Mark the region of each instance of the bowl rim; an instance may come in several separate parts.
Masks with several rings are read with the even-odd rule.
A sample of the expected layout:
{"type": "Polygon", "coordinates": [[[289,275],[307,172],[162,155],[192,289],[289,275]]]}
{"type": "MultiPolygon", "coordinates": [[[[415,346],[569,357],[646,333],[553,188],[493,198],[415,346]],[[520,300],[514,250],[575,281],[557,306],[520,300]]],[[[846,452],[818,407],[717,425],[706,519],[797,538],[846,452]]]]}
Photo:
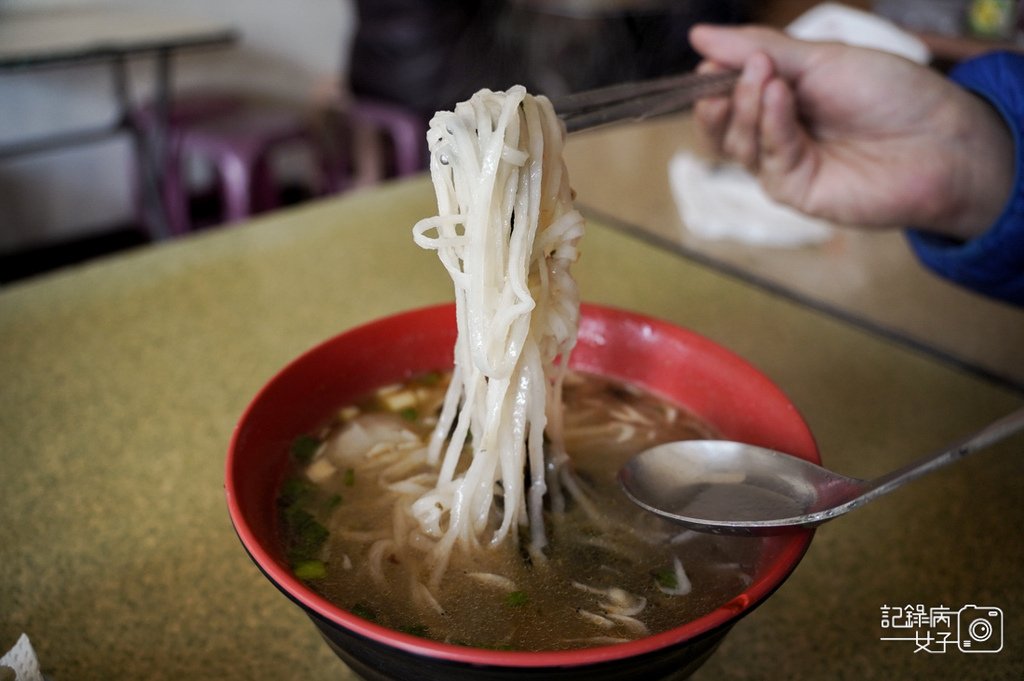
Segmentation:
{"type": "MultiPolygon", "coordinates": [[[[453,302],[402,311],[377,318],[342,331],[314,345],[277,370],[249,402],[234,428],[228,448],[224,488],[230,519],[243,548],[262,573],[291,600],[320,619],[383,645],[430,658],[473,665],[521,668],[556,667],[577,667],[627,659],[649,654],[709,635],[721,628],[730,626],[752,611],[781,586],[798,565],[806,552],[814,535],[813,529],[795,531],[785,535],[785,542],[759,577],[737,596],[708,613],[666,631],[623,643],[567,650],[537,651],[511,651],[469,647],[435,641],[391,629],[360,617],[328,601],[282,566],[258,540],[255,531],[246,520],[238,499],[236,477],[243,427],[271,387],[294,369],[344,336],[378,325],[397,321],[404,317],[421,314],[429,317],[446,314],[454,308],[453,302]]],[[[658,326],[682,334],[759,375],[785,399],[790,400],[765,374],[743,357],[700,334],[676,323],[645,314],[601,304],[582,303],[581,318],[596,314],[609,315],[658,326]]],[[[811,460],[820,464],[820,453],[805,419],[793,406],[793,413],[809,439],[811,460]]]]}

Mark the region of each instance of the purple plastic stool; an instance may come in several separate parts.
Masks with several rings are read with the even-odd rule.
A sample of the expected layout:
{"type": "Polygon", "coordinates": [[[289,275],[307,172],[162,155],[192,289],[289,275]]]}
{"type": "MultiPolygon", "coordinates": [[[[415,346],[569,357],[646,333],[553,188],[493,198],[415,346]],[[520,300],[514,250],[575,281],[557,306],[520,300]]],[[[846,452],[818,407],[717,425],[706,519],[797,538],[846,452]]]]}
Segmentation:
{"type": "MultiPolygon", "coordinates": [[[[166,138],[163,142],[164,157],[161,166],[161,184],[159,191],[165,206],[178,203],[178,196],[169,196],[166,178],[170,167],[176,167],[181,161],[176,156],[172,159],[171,152],[179,147],[177,140],[183,130],[202,121],[238,112],[245,106],[245,99],[239,95],[211,92],[195,91],[175,97],[167,113],[166,138]]],[[[153,136],[158,129],[156,105],[151,103],[135,108],[130,114],[130,122],[132,126],[146,136],[153,136]]],[[[132,179],[136,214],[141,225],[147,222],[147,209],[142,205],[143,195],[139,187],[143,161],[137,157],[132,179]]],[[[179,215],[168,226],[175,235],[187,230],[182,225],[183,218],[179,215]]]]}
{"type": "MultiPolygon", "coordinates": [[[[219,189],[222,209],[221,218],[224,223],[238,222],[257,212],[274,208],[279,204],[279,189],[270,167],[272,154],[288,145],[303,146],[312,156],[316,172],[314,192],[320,194],[339,183],[324,157],[318,129],[305,111],[250,103],[242,97],[233,95],[196,93],[177,97],[169,113],[161,191],[166,211],[169,230],[172,235],[181,235],[194,229],[190,209],[190,194],[185,165],[187,159],[194,158],[204,161],[212,167],[219,189]]],[[[134,123],[148,130],[154,130],[154,107],[146,106],[135,112],[134,123]]]]}
{"type": "MultiPolygon", "coordinates": [[[[170,134],[178,127],[191,125],[204,120],[236,112],[245,105],[245,98],[237,94],[217,92],[192,91],[175,96],[168,112],[168,125],[170,134]]],[[[150,134],[156,126],[156,105],[151,103],[135,108],[131,113],[132,124],[150,134]]]]}
{"type": "Polygon", "coordinates": [[[416,173],[426,168],[426,141],[427,123],[419,116],[396,104],[362,97],[358,97],[348,107],[349,114],[353,120],[365,123],[383,132],[390,139],[392,146],[392,170],[395,176],[403,176],[416,173]]]}
{"type": "Polygon", "coordinates": [[[318,132],[304,112],[279,109],[246,107],[240,111],[178,128],[170,138],[165,179],[165,199],[172,233],[181,234],[193,229],[189,213],[189,194],[184,165],[186,158],[200,158],[210,163],[214,170],[221,189],[222,219],[225,223],[237,222],[255,213],[276,207],[279,203],[279,189],[270,168],[271,154],[287,145],[302,145],[312,154],[317,174],[314,193],[322,194],[329,183],[325,176],[328,172],[318,132]]]}

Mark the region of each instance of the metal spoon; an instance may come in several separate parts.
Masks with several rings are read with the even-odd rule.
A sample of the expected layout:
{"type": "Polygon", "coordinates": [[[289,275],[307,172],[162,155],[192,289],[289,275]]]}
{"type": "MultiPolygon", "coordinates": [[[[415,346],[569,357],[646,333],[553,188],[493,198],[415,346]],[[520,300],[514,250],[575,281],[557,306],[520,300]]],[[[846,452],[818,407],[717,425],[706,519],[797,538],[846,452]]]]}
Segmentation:
{"type": "Polygon", "coordinates": [[[869,481],[844,476],[799,458],[768,449],[730,441],[702,440],[672,442],[651,448],[633,457],[619,472],[619,481],[627,496],[641,507],[671,521],[696,530],[721,534],[744,535],[767,535],[816,526],[865,504],[925,474],[948,465],[1001,440],[1024,428],[1024,412],[1022,408],[998,420],[959,442],[886,475],[869,481]]]}

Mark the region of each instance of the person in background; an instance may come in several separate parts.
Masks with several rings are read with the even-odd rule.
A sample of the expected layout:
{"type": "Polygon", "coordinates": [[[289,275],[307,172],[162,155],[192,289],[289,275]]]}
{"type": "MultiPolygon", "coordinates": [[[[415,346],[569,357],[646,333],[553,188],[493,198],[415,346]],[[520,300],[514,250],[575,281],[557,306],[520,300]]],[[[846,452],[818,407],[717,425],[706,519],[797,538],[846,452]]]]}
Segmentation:
{"type": "Polygon", "coordinates": [[[399,104],[427,120],[438,110],[449,110],[481,88],[503,90],[514,84],[524,85],[531,93],[553,96],[613,83],[648,78],[692,69],[698,58],[683,36],[696,22],[734,24],[748,17],[745,0],[657,0],[590,3],[548,0],[355,0],[358,22],[350,57],[349,86],[355,94],[399,104]]]}
{"type": "Polygon", "coordinates": [[[844,224],[875,228],[908,227],[909,242],[923,263],[940,275],[990,297],[1024,306],[1024,55],[1005,52],[984,55],[957,65],[948,78],[934,70],[886,53],[834,43],[803,42],[771,29],[753,26],[734,28],[698,25],[689,33],[692,46],[705,58],[698,70],[740,70],[741,76],[732,96],[703,99],[695,109],[699,138],[712,153],[736,160],[754,174],[771,197],[813,216],[844,224]]]}

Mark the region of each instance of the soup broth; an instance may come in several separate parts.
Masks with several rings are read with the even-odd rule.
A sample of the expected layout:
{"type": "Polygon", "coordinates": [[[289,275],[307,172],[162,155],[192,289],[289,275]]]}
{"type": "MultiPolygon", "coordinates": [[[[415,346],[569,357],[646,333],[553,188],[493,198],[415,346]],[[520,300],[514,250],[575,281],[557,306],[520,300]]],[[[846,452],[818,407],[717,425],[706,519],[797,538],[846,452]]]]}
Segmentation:
{"type": "Polygon", "coordinates": [[[564,438],[579,491],[549,500],[543,516],[549,540],[542,561],[524,549],[525,537],[472,551],[453,551],[442,580],[428,588],[429,566],[423,564],[431,541],[404,509],[433,485],[438,474],[425,459],[425,446],[434,427],[450,374],[429,374],[381,390],[356,405],[346,406],[320,432],[299,438],[292,447],[293,465],[279,495],[283,545],[296,575],[338,606],[387,627],[445,642],[478,647],[536,651],[574,648],[626,641],[670,628],[714,610],[748,586],[758,543],[685,531],[637,508],[620,492],[615,474],[632,454],[664,441],[715,437],[714,431],[690,412],[632,387],[600,377],[570,372],[564,384],[564,438]]]}

